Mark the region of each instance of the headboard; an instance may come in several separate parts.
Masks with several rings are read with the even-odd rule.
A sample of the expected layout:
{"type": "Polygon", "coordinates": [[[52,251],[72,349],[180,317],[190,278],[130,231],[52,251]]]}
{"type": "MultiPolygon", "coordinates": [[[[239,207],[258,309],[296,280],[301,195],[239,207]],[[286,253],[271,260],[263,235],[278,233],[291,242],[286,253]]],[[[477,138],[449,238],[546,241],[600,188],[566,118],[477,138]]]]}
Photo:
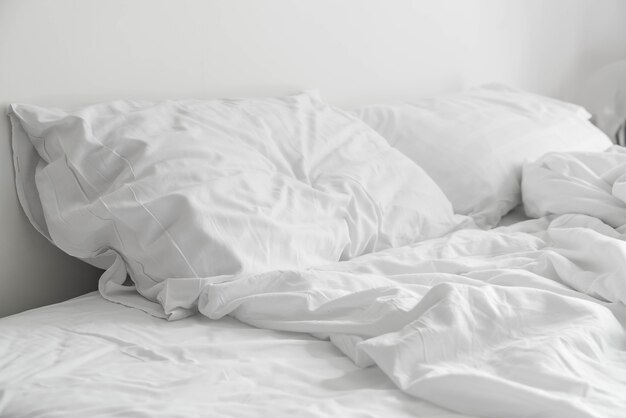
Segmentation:
{"type": "Polygon", "coordinates": [[[606,63],[626,57],[626,3],[620,0],[556,0],[548,3],[540,0],[422,0],[0,0],[0,152],[2,174],[0,181],[2,232],[0,236],[0,316],[62,300],[96,288],[98,270],[61,253],[33,230],[20,209],[15,192],[8,121],[4,114],[8,102],[24,102],[61,107],[119,98],[148,99],[274,95],[316,87],[331,104],[344,105],[378,101],[394,101],[455,90],[480,82],[497,81],[561,98],[575,99],[576,87],[586,75],[606,63]]]}

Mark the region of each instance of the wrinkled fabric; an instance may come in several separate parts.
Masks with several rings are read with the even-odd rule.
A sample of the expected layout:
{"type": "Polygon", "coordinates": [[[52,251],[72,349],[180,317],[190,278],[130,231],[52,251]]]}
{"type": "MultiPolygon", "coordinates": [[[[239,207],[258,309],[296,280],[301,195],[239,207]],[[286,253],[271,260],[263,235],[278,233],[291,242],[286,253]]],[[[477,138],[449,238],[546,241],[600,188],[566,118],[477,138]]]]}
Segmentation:
{"type": "Polygon", "coordinates": [[[325,104],[312,92],[292,96],[261,99],[187,100],[159,102],[115,101],[68,111],[15,104],[8,109],[13,125],[18,195],[29,217],[39,231],[65,252],[82,259],[107,258],[109,265],[100,282],[100,291],[108,299],[138,307],[152,314],[176,319],[191,314],[205,277],[245,275],[282,268],[306,268],[442,235],[470,220],[454,214],[449,200],[424,171],[388,144],[382,137],[354,116],[325,104]],[[138,304],[131,291],[122,285],[129,273],[144,301],[138,304]],[[172,298],[180,302],[176,311],[164,311],[162,305],[172,298]],[[172,287],[174,278],[182,281],[172,287]]]}
{"type": "Polygon", "coordinates": [[[325,418],[330,417],[362,418],[390,417],[397,418],[426,417],[465,418],[430,403],[402,393],[379,369],[357,367],[330,343],[307,335],[255,329],[231,318],[215,321],[199,315],[176,321],[164,321],[132,308],[109,302],[95,292],[72,300],[0,319],[0,416],[10,418],[154,417],[163,418],[218,417],[240,418],[281,417],[325,418]]]}
{"type": "Polygon", "coordinates": [[[405,392],[461,413],[489,417],[621,417],[626,406],[626,312],[623,304],[626,300],[626,243],[613,229],[588,215],[565,215],[551,220],[546,218],[490,231],[462,230],[440,239],[380,252],[320,268],[271,272],[231,282],[208,284],[198,302],[201,313],[216,320],[228,314],[246,323],[262,328],[304,332],[328,339],[360,366],[377,365],[405,392]]]}
{"type": "Polygon", "coordinates": [[[562,153],[550,153],[537,160],[524,166],[522,188],[526,213],[530,216],[537,217],[553,214],[578,213],[595,217],[623,233],[626,222],[626,148],[615,146],[603,153],[580,152],[562,153]]]}

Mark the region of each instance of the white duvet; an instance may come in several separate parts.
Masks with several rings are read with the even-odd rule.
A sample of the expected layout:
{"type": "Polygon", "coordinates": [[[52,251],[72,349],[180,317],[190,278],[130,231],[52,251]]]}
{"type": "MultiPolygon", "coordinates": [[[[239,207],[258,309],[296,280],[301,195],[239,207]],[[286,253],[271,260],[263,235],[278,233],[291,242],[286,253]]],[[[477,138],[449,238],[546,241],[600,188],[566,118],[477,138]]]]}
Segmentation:
{"type": "Polygon", "coordinates": [[[275,271],[234,281],[207,283],[198,301],[200,312],[214,320],[229,315],[260,328],[306,332],[330,340],[360,366],[378,365],[404,392],[461,413],[490,417],[624,417],[626,408],[626,244],[622,233],[626,211],[625,196],[622,192],[622,173],[626,172],[626,154],[620,149],[601,154],[552,154],[524,169],[524,200],[531,213],[549,216],[490,231],[462,230],[441,238],[375,253],[315,269],[275,271]]]}

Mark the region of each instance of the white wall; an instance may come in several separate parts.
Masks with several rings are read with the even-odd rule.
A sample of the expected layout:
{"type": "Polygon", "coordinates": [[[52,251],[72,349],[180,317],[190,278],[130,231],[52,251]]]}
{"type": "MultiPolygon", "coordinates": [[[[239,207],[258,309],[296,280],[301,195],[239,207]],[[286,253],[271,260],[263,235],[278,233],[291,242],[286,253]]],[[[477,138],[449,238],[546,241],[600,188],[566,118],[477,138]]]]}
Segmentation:
{"type": "MultiPolygon", "coordinates": [[[[0,106],[14,101],[66,105],[118,98],[208,97],[242,95],[278,94],[319,86],[324,97],[340,105],[380,100],[395,100],[449,91],[485,81],[501,81],[537,92],[572,99],[585,75],[610,61],[626,57],[626,0],[151,0],[0,0],[0,106]]],[[[0,213],[3,228],[0,238],[0,315],[70,297],[94,286],[95,271],[60,255],[31,230],[18,208],[13,185],[7,122],[0,117],[0,213]]]]}
{"type": "Polygon", "coordinates": [[[603,64],[626,55],[626,2],[620,0],[223,0],[6,0],[0,3],[0,24],[6,34],[0,41],[3,87],[2,97],[54,101],[89,96],[110,97],[114,96],[209,95],[264,93],[310,86],[321,87],[330,100],[353,101],[416,96],[496,79],[544,93],[567,96],[585,74],[603,64]],[[32,80],[27,94],[20,83],[11,84],[11,78],[32,80]]]}

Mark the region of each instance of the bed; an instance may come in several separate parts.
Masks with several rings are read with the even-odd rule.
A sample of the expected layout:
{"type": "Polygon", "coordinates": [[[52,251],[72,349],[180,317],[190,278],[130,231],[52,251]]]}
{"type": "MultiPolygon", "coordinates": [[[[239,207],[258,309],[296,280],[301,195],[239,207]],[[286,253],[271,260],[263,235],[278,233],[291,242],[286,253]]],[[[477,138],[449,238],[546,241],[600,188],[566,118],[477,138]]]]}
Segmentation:
{"type": "MultiPolygon", "coordinates": [[[[433,35],[432,21],[446,16],[447,8],[404,0],[386,8],[374,1],[355,16],[355,5],[270,1],[264,8],[248,2],[184,2],[174,9],[169,1],[121,3],[6,1],[0,7],[0,48],[8,59],[1,133],[6,134],[2,205],[7,218],[3,243],[0,333],[0,417],[122,416],[202,416],[621,417],[626,407],[626,246],[626,152],[590,123],[591,115],[581,106],[540,93],[508,70],[456,83],[462,72],[445,67],[444,48],[425,49],[432,67],[408,60],[410,69],[423,71],[409,82],[381,59],[362,68],[375,47],[391,61],[405,59],[403,49],[387,49],[405,35],[433,35]],[[325,41],[310,19],[328,13],[328,32],[369,40],[369,47],[325,41]],[[309,59],[312,49],[355,77],[349,80],[309,59]],[[279,34],[291,33],[311,49],[282,43],[279,34]],[[280,24],[275,16],[279,9],[294,19],[280,24]],[[34,70],[37,61],[50,62],[45,71],[34,70]],[[371,80],[392,79],[376,87],[371,80]],[[427,27],[415,28],[415,18],[427,27]]],[[[441,46],[456,46],[443,36],[441,46]]]]}

